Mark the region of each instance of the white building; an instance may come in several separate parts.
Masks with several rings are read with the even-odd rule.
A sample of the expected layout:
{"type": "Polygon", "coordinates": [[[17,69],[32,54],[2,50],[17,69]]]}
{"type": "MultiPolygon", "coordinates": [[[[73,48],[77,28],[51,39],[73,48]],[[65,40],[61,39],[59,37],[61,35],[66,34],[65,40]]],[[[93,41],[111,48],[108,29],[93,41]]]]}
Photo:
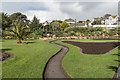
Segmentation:
{"type": "Polygon", "coordinates": [[[103,21],[101,22],[104,22],[106,26],[107,25],[118,25],[118,20],[119,16],[117,15],[115,16],[110,16],[106,19],[103,21]]]}
{"type": "Polygon", "coordinates": [[[112,16],[114,15],[110,15],[106,17],[96,18],[94,18],[92,22],[94,21],[102,23],[100,24],[96,24],[92,26],[94,27],[109,27],[107,28],[119,27],[120,16],[118,15],[116,15],[112,16]]]}

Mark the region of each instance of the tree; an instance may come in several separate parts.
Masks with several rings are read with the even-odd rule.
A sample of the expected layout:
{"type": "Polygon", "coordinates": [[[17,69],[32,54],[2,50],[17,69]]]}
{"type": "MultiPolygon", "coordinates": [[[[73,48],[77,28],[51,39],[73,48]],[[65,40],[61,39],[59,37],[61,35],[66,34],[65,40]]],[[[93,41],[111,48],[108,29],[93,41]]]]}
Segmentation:
{"type": "Polygon", "coordinates": [[[18,45],[19,43],[23,43],[21,41],[25,35],[26,36],[29,32],[29,28],[25,25],[26,24],[22,22],[22,24],[20,23],[15,24],[17,23],[12,24],[15,26],[11,28],[10,31],[11,32],[13,32],[17,38],[18,42],[17,40],[18,45]]]}
{"type": "Polygon", "coordinates": [[[52,27],[48,21],[47,20],[44,24],[44,30],[45,32],[50,34],[51,32],[52,34],[52,27]]]}
{"type": "Polygon", "coordinates": [[[2,30],[4,30],[9,27],[10,27],[10,26],[12,22],[8,15],[6,13],[2,13],[1,17],[2,15],[2,30]]]}
{"type": "Polygon", "coordinates": [[[86,21],[87,27],[89,27],[90,20],[88,18],[86,21]]]}
{"type": "Polygon", "coordinates": [[[60,30],[60,23],[56,21],[52,21],[51,23],[53,34],[57,35],[56,34],[56,32],[60,30]]]}
{"type": "Polygon", "coordinates": [[[20,43],[22,43],[22,39],[28,34],[29,34],[29,28],[26,21],[27,21],[27,19],[26,15],[24,15],[20,13],[15,13],[10,16],[12,20],[12,25],[9,29],[8,27],[8,31],[12,33],[16,36],[17,40],[18,45],[20,43]]]}
{"type": "Polygon", "coordinates": [[[27,21],[27,16],[19,12],[15,13],[13,13],[10,17],[10,18],[12,21],[13,22],[17,20],[20,20],[27,21]]]}
{"type": "Polygon", "coordinates": [[[42,24],[40,24],[40,20],[36,18],[38,17],[34,16],[32,22],[30,24],[30,30],[34,33],[38,31],[42,26],[42,24]]]}
{"type": "Polygon", "coordinates": [[[60,25],[60,29],[64,31],[64,29],[69,27],[71,26],[67,23],[66,22],[66,21],[62,22],[60,25]]]}
{"type": "Polygon", "coordinates": [[[62,23],[64,21],[58,20],[54,20],[51,22],[57,22],[62,23]]]}

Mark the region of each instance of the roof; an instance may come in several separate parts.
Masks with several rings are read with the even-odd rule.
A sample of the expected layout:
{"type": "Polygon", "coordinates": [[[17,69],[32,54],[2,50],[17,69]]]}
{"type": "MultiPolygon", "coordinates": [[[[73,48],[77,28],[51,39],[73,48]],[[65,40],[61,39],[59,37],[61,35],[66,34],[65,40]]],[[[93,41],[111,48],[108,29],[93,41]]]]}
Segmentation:
{"type": "Polygon", "coordinates": [[[110,14],[106,14],[105,13],[104,18],[107,18],[112,15],[110,14]]]}
{"type": "Polygon", "coordinates": [[[85,23],[85,21],[77,21],[77,23],[85,23]]]}
{"type": "Polygon", "coordinates": [[[75,20],[70,18],[69,19],[65,19],[65,21],[70,22],[74,22],[75,20]]]}
{"type": "Polygon", "coordinates": [[[118,16],[116,15],[114,16],[112,16],[112,18],[116,18],[118,16]]]}

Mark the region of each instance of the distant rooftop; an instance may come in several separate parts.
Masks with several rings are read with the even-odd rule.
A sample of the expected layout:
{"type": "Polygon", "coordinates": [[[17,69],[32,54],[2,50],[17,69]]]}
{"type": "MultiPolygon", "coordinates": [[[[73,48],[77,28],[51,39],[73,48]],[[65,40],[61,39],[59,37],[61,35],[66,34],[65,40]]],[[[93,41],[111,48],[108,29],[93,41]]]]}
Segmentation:
{"type": "Polygon", "coordinates": [[[70,18],[69,19],[65,19],[65,21],[70,22],[75,22],[75,20],[70,18]]]}

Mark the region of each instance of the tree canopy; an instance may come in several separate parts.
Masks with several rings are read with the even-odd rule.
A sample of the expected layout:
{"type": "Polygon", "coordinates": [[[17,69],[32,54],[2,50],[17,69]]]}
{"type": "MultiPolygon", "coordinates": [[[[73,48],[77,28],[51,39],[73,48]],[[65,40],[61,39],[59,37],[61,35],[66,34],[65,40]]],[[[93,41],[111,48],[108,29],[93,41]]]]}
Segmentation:
{"type": "Polygon", "coordinates": [[[42,24],[40,24],[40,20],[36,18],[38,17],[34,16],[32,21],[31,22],[29,26],[30,26],[30,30],[34,33],[35,33],[35,31],[39,30],[41,28],[42,24]]]}
{"type": "Polygon", "coordinates": [[[4,30],[9,27],[10,27],[12,22],[8,15],[6,13],[2,13],[1,17],[2,15],[2,30],[4,30]]]}
{"type": "Polygon", "coordinates": [[[27,23],[27,19],[26,15],[24,15],[21,13],[15,13],[11,15],[10,18],[12,19],[12,23],[10,28],[6,29],[9,31],[7,32],[13,33],[16,37],[18,41],[17,42],[17,43],[21,43],[21,41],[25,35],[26,36],[29,32],[29,28],[27,23]]]}
{"type": "Polygon", "coordinates": [[[65,21],[61,23],[60,26],[61,30],[65,31],[64,30],[64,29],[70,26],[66,21],[65,21]]]}

